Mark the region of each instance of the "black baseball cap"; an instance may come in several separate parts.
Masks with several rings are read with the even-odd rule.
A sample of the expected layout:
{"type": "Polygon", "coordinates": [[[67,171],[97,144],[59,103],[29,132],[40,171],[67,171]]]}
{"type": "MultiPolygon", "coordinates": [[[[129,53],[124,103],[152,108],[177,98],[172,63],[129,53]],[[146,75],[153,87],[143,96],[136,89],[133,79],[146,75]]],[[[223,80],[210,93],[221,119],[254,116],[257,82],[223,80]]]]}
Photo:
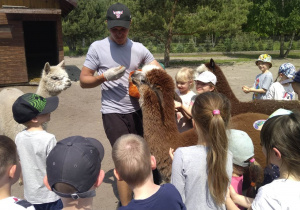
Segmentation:
{"type": "Polygon", "coordinates": [[[101,162],[104,156],[104,150],[103,146],[97,139],[91,138],[87,138],[80,136],[71,136],[59,141],[49,154],[46,160],[46,168],[48,180],[49,185],[54,192],[61,197],[72,198],[74,199],[92,197],[96,195],[95,190],[90,190],[95,183],[99,175],[101,167],[101,162]],[[72,186],[76,189],[76,192],[71,194],[60,192],[55,189],[55,183],[64,183],[68,184],[72,186]]]}
{"type": "Polygon", "coordinates": [[[46,98],[43,97],[33,93],[27,93],[17,98],[12,107],[13,116],[16,122],[20,123],[24,123],[29,121],[39,115],[46,114],[53,112],[58,106],[59,100],[57,96],[46,98]]]}
{"type": "Polygon", "coordinates": [[[107,25],[108,29],[112,28],[116,26],[120,26],[122,27],[129,28],[130,27],[131,17],[130,11],[125,5],[120,3],[117,3],[112,5],[108,8],[106,17],[107,21],[107,25]]]}

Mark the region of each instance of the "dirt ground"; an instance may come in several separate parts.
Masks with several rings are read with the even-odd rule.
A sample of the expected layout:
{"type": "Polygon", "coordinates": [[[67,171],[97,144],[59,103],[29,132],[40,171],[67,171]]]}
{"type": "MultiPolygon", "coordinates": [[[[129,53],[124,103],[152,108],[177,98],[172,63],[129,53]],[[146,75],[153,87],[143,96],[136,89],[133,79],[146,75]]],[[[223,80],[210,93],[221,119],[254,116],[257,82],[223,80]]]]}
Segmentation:
{"type": "MultiPolygon", "coordinates": [[[[68,89],[59,95],[60,101],[59,106],[56,111],[52,113],[50,122],[48,125],[48,132],[55,134],[58,141],[69,136],[78,135],[95,138],[102,142],[105,148],[105,155],[102,164],[102,168],[106,173],[103,184],[97,189],[97,195],[94,199],[94,210],[102,209],[107,210],[116,209],[118,201],[116,182],[113,173],[113,162],[111,156],[111,147],[103,129],[100,108],[101,107],[100,100],[100,87],[89,89],[83,89],[80,87],[78,82],[80,71],[83,65],[85,57],[65,57],[65,62],[66,68],[72,81],[72,86],[68,89]]],[[[253,61],[250,62],[238,63],[226,66],[221,66],[234,92],[239,100],[244,101],[250,101],[252,94],[243,94],[241,87],[244,85],[252,86],[255,77],[259,72],[253,61]]],[[[300,59],[298,60],[284,59],[286,60],[274,60],[271,70],[273,74],[274,79],[276,78],[278,69],[281,64],[287,62],[293,63],[298,70],[300,67],[300,59]]],[[[15,184],[13,187],[12,194],[19,197],[23,198],[23,188],[15,184]]],[[[18,88],[25,92],[35,92],[37,87],[38,86],[18,86],[18,88]]],[[[175,73],[182,67],[182,66],[166,68],[166,71],[174,78],[175,73]]],[[[211,59],[208,56],[206,59],[211,59]]]]}

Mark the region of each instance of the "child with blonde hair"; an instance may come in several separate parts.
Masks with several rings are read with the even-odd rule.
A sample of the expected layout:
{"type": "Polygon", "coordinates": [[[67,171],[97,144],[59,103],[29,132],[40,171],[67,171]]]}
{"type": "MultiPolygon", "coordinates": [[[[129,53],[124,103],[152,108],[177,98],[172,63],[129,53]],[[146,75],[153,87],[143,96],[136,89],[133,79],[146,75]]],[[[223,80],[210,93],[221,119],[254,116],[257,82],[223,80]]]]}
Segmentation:
{"type": "Polygon", "coordinates": [[[271,163],[278,166],[280,170],[280,177],[270,183],[260,187],[254,200],[237,194],[230,186],[230,197],[228,193],[227,196],[226,205],[228,209],[237,209],[234,203],[236,203],[250,209],[299,209],[300,203],[300,190],[299,192],[300,184],[300,166],[299,162],[300,156],[300,113],[297,111],[289,114],[279,115],[269,118],[263,125],[260,136],[263,153],[265,154],[267,164],[271,163]]]}
{"type": "Polygon", "coordinates": [[[179,109],[183,113],[186,118],[191,119],[192,117],[192,112],[191,114],[192,107],[194,103],[195,99],[198,94],[201,94],[207,92],[217,92],[216,87],[217,79],[215,75],[211,72],[207,70],[203,71],[199,71],[203,68],[199,68],[202,66],[198,67],[196,71],[194,80],[196,89],[197,95],[192,96],[191,101],[187,109],[185,105],[184,107],[183,104],[175,101],[175,109],[179,109]]]}
{"type": "Polygon", "coordinates": [[[191,99],[195,94],[192,89],[194,86],[193,75],[194,77],[194,70],[190,68],[184,67],[183,67],[176,73],[175,77],[176,85],[177,89],[175,91],[181,99],[181,106],[176,108],[176,121],[179,132],[183,132],[192,128],[193,127],[192,122],[192,121],[189,116],[187,116],[185,112],[182,110],[182,106],[183,107],[187,109],[191,103],[191,99]]]}
{"type": "Polygon", "coordinates": [[[270,87],[273,81],[273,76],[271,72],[269,70],[272,66],[272,58],[270,55],[266,54],[261,54],[255,63],[258,67],[262,73],[258,74],[255,79],[255,81],[253,85],[253,87],[243,86],[242,89],[244,93],[248,93],[253,92],[253,96],[252,98],[253,100],[260,99],[265,99],[266,93],[270,87]]]}
{"type": "Polygon", "coordinates": [[[278,75],[275,81],[270,87],[266,94],[266,99],[281,100],[294,100],[295,98],[295,93],[291,84],[292,81],[295,76],[296,70],[294,65],[290,63],[285,63],[280,66],[278,71],[278,75]],[[279,79],[278,83],[277,81],[278,77],[279,79]]]}
{"type": "Polygon", "coordinates": [[[227,190],[231,180],[232,170],[232,154],[228,149],[228,144],[227,129],[230,119],[231,108],[230,101],[223,94],[214,92],[205,92],[196,97],[192,110],[192,115],[195,123],[195,127],[198,135],[198,145],[187,147],[181,147],[176,149],[173,159],[172,168],[171,182],[178,190],[187,208],[195,210],[202,209],[225,209],[225,199],[227,190]]]}
{"type": "Polygon", "coordinates": [[[153,180],[152,170],[156,168],[156,162],[155,157],[150,154],[149,148],[145,140],[140,136],[133,134],[127,134],[119,137],[113,146],[112,152],[112,156],[115,166],[114,173],[118,181],[124,180],[133,191],[134,197],[127,206],[123,206],[118,209],[123,210],[129,209],[132,210],[137,209],[150,210],[154,209],[159,210],[167,209],[178,210],[186,209],[181,197],[176,188],[171,184],[156,185],[153,180]]]}

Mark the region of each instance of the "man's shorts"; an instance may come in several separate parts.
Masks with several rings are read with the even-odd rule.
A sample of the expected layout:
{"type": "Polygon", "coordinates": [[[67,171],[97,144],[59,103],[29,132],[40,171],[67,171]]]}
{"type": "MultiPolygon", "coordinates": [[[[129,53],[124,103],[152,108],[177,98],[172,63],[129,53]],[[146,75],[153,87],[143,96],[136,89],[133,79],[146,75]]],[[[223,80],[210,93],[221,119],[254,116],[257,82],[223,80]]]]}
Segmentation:
{"type": "Polygon", "coordinates": [[[102,114],[102,116],[103,124],[106,135],[110,142],[111,146],[113,146],[116,140],[121,136],[125,134],[136,134],[142,136],[143,136],[143,127],[142,116],[142,112],[143,111],[139,110],[137,111],[132,113],[126,114],[110,113],[112,114],[102,114]]]}

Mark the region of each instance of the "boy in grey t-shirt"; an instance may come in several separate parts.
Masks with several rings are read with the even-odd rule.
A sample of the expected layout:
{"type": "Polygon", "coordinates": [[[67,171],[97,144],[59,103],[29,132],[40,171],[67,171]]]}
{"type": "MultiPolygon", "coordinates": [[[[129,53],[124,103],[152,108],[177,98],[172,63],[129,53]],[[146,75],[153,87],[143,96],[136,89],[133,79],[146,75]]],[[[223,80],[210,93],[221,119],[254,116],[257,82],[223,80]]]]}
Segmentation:
{"type": "Polygon", "coordinates": [[[35,209],[39,210],[50,209],[61,209],[63,208],[61,200],[55,193],[48,190],[43,182],[44,177],[46,174],[46,158],[52,149],[56,144],[56,139],[54,135],[49,133],[44,130],[42,125],[50,120],[50,113],[54,111],[57,108],[59,101],[57,96],[46,98],[44,98],[36,94],[30,93],[26,93],[18,98],[14,103],[12,109],[15,121],[26,126],[26,129],[17,134],[15,142],[16,142],[17,148],[19,154],[22,167],[22,171],[24,186],[24,195],[25,199],[34,205],[35,209]]]}
{"type": "Polygon", "coordinates": [[[269,70],[272,66],[272,59],[270,55],[266,54],[261,54],[256,62],[256,64],[258,67],[262,72],[262,73],[257,75],[254,82],[253,87],[243,86],[242,89],[245,93],[248,93],[253,92],[253,100],[260,99],[265,99],[266,93],[270,87],[273,82],[273,78],[272,74],[269,70]]]}

